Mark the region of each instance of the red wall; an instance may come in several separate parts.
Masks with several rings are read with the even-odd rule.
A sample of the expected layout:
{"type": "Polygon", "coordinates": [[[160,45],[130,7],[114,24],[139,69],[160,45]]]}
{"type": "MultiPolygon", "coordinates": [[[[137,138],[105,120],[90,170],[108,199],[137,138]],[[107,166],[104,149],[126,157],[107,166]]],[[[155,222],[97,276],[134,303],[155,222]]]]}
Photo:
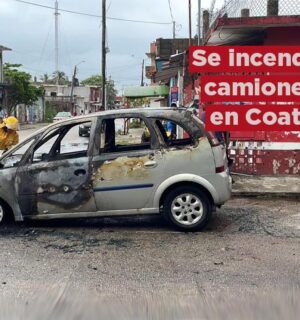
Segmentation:
{"type": "MultiPolygon", "coordinates": [[[[300,142],[300,138],[298,133],[282,132],[231,132],[231,139],[243,141],[261,141],[284,142],[300,142]]],[[[265,38],[264,45],[278,45],[282,46],[295,45],[300,45],[300,27],[276,27],[274,28],[270,28],[266,30],[266,34],[265,38]]]]}
{"type": "Polygon", "coordinates": [[[289,45],[300,45],[300,36],[299,38],[300,31],[300,27],[277,27],[275,28],[271,28],[267,29],[266,33],[266,37],[264,43],[264,45],[282,45],[280,46],[289,45]]]}

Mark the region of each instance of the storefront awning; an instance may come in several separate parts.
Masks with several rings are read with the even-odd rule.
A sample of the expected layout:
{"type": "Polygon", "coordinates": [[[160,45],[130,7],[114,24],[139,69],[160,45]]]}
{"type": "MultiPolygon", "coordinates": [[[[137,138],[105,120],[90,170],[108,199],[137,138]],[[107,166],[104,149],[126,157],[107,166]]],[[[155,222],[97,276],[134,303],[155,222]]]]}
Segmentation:
{"type": "Polygon", "coordinates": [[[164,85],[156,85],[158,86],[153,86],[137,87],[139,86],[125,88],[124,92],[124,96],[128,98],[133,98],[152,97],[165,96],[169,95],[169,87],[164,85]]]}

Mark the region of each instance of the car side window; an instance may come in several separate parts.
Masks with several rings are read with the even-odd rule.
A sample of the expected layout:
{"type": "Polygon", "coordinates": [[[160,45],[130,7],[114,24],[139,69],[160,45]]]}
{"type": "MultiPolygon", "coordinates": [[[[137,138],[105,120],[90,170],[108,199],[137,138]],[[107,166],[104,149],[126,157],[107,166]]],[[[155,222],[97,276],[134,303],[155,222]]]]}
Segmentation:
{"type": "Polygon", "coordinates": [[[26,142],[25,142],[10,155],[2,160],[0,164],[0,168],[9,168],[18,166],[19,162],[22,160],[23,156],[29,149],[33,144],[35,142],[35,138],[33,138],[26,142]]]}
{"type": "Polygon", "coordinates": [[[77,153],[82,154],[86,154],[87,151],[89,146],[89,138],[91,125],[91,121],[76,125],[72,127],[68,130],[63,138],[60,143],[60,155],[65,155],[77,153]],[[83,135],[82,130],[85,130],[83,135]]]}
{"type": "Polygon", "coordinates": [[[87,151],[89,147],[89,136],[82,137],[80,133],[83,125],[91,126],[91,121],[81,123],[64,126],[49,132],[37,145],[34,150],[32,158],[32,162],[51,161],[59,160],[63,159],[78,158],[87,155],[87,151]]]}
{"type": "Polygon", "coordinates": [[[166,145],[170,147],[182,146],[193,145],[194,141],[190,133],[181,125],[170,119],[155,119],[155,124],[158,130],[161,134],[166,145]]]}
{"type": "Polygon", "coordinates": [[[59,131],[57,130],[53,130],[48,133],[35,147],[32,157],[32,162],[36,162],[47,161],[49,158],[50,151],[54,144],[57,140],[59,136],[59,131]]]}
{"type": "Polygon", "coordinates": [[[151,149],[151,131],[142,119],[138,117],[134,117],[130,118],[115,118],[103,119],[102,123],[100,143],[100,153],[119,152],[125,152],[151,149]]]}

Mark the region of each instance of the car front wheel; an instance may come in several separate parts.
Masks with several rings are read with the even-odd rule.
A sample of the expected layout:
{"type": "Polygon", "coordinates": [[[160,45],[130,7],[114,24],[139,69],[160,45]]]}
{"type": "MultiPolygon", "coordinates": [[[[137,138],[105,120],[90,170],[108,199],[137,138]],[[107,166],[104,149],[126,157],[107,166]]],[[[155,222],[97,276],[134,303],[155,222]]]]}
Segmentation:
{"type": "Polygon", "coordinates": [[[1,201],[0,204],[0,226],[6,223],[8,219],[7,211],[5,207],[1,201]]]}
{"type": "Polygon", "coordinates": [[[183,231],[196,231],[200,230],[206,226],[209,221],[211,217],[212,211],[212,205],[207,196],[205,192],[198,188],[193,186],[181,186],[174,189],[168,193],[164,201],[163,207],[163,211],[166,218],[170,222],[177,228],[183,231]]]}

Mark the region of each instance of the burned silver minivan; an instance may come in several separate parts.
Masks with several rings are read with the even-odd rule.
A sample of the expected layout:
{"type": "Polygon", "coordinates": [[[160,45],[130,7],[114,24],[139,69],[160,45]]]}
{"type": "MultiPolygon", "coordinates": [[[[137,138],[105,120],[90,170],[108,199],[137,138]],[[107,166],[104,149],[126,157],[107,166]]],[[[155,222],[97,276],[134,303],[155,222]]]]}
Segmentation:
{"type": "Polygon", "coordinates": [[[223,205],[231,197],[231,180],[227,166],[225,147],[216,140],[213,135],[206,132],[201,121],[186,109],[158,108],[113,110],[75,118],[50,125],[38,131],[16,146],[0,158],[0,219],[2,223],[12,215],[16,222],[31,219],[46,219],[136,215],[149,214],[162,214],[177,228],[187,231],[194,231],[202,228],[208,223],[214,207],[223,205]],[[91,126],[89,137],[78,137],[78,127],[88,124],[91,126]]]}

